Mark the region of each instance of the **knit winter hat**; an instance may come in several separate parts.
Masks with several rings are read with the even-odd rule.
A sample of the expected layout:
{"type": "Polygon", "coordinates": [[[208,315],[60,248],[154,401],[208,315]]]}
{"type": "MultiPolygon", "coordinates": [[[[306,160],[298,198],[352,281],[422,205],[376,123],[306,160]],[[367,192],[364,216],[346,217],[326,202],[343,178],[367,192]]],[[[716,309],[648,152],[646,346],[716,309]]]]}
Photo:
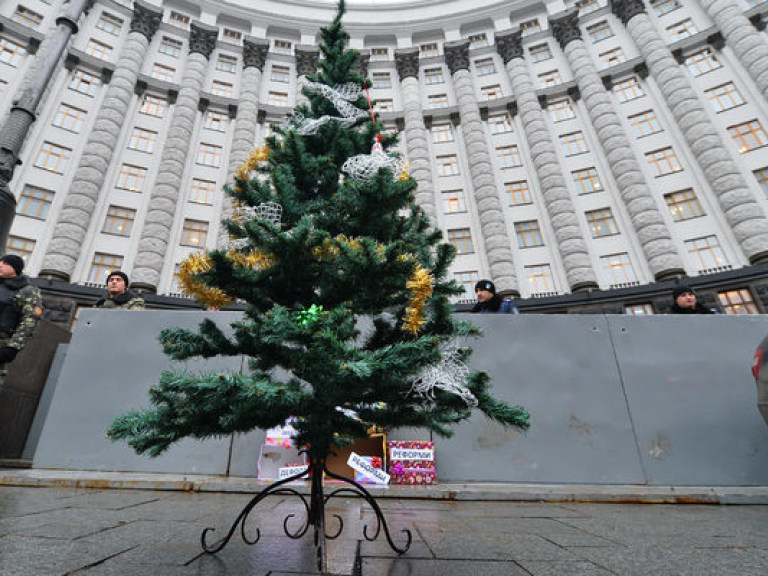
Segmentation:
{"type": "Polygon", "coordinates": [[[13,268],[17,276],[21,274],[24,267],[24,262],[22,258],[17,255],[13,254],[9,254],[1,257],[0,262],[4,262],[9,265],[13,268]]]}
{"type": "Polygon", "coordinates": [[[690,293],[695,295],[695,292],[693,288],[686,284],[678,284],[673,288],[672,295],[674,301],[680,296],[686,293],[690,293]]]}
{"type": "Polygon", "coordinates": [[[118,270],[119,271],[111,271],[106,280],[108,284],[110,278],[114,276],[118,276],[122,278],[125,282],[126,290],[129,286],[129,279],[128,275],[123,272],[118,270]]]}
{"type": "Polygon", "coordinates": [[[496,294],[496,290],[495,286],[493,282],[489,280],[481,280],[475,284],[475,292],[482,290],[487,291],[495,295],[496,294]]]}

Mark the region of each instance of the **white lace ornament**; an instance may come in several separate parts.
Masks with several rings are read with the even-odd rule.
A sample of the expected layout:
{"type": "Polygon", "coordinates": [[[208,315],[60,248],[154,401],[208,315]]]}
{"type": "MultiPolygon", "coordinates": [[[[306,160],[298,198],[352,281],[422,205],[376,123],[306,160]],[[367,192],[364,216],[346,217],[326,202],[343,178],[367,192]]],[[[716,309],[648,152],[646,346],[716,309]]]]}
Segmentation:
{"type": "Polygon", "coordinates": [[[322,126],[332,121],[338,122],[347,127],[355,124],[358,120],[367,116],[368,112],[352,104],[362,93],[362,89],[354,83],[349,83],[332,87],[320,83],[308,82],[304,86],[308,92],[320,94],[330,101],[342,116],[335,116],[325,115],[319,118],[307,118],[297,113],[293,116],[293,122],[298,132],[302,135],[314,134],[322,126]]]}
{"type": "Polygon", "coordinates": [[[280,204],[273,202],[265,202],[255,206],[241,206],[234,209],[233,212],[234,219],[244,221],[254,219],[263,219],[271,222],[276,225],[281,225],[281,221],[283,209],[280,204]]]}
{"type": "Polygon", "coordinates": [[[475,408],[479,402],[466,386],[469,369],[461,359],[461,353],[454,343],[449,343],[442,346],[440,361],[436,365],[426,366],[414,380],[409,394],[426,406],[435,405],[435,389],[439,389],[458,396],[470,407],[475,408]]]}
{"type": "Polygon", "coordinates": [[[365,180],[369,180],[377,174],[380,168],[390,168],[394,174],[401,173],[403,164],[400,158],[388,155],[384,150],[380,142],[376,141],[373,146],[370,155],[363,154],[351,157],[346,160],[342,166],[341,170],[349,176],[356,179],[365,180]]]}

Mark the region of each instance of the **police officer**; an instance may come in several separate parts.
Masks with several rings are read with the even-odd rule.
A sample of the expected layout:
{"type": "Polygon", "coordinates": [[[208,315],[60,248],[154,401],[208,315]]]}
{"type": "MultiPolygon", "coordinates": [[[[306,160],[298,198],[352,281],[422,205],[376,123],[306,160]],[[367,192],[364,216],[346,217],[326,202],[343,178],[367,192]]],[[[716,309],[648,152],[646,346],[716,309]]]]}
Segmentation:
{"type": "Polygon", "coordinates": [[[129,290],[129,278],[124,272],[117,270],[110,272],[107,278],[107,297],[99,300],[95,305],[96,308],[134,310],[143,310],[145,307],[145,301],[138,295],[129,290]]]}
{"type": "Polygon", "coordinates": [[[0,257],[0,388],[4,384],[8,365],[24,347],[32,335],[43,313],[41,293],[38,288],[32,285],[28,277],[22,274],[24,263],[23,259],[16,255],[10,254],[0,257]]]}

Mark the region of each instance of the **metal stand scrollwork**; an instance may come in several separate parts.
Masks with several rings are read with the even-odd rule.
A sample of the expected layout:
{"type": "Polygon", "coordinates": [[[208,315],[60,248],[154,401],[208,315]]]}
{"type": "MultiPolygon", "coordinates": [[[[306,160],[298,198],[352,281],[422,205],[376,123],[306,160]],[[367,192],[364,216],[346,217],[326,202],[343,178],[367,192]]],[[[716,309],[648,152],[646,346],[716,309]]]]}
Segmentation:
{"type": "Polygon", "coordinates": [[[392,550],[399,554],[403,554],[409,549],[412,542],[412,532],[406,528],[402,530],[406,536],[406,542],[401,548],[393,542],[386,520],[380,507],[368,490],[353,480],[333,473],[326,468],[326,457],[312,458],[306,471],[273,483],[250,500],[237,517],[226,535],[214,543],[207,543],[208,533],[216,532],[214,528],[206,528],[201,535],[201,543],[204,551],[211,554],[217,553],[226,546],[240,525],[241,538],[251,546],[260,540],[260,530],[256,527],[254,537],[248,537],[245,524],[251,512],[261,500],[271,495],[290,495],[298,497],[304,505],[306,520],[295,530],[289,529],[289,523],[296,514],[288,514],[283,521],[284,534],[294,540],[303,537],[312,525],[314,533],[314,543],[318,570],[325,572],[327,568],[326,540],[334,540],[342,533],[344,525],[341,516],[333,514],[338,521],[338,530],[331,535],[326,531],[325,516],[325,507],[330,498],[342,494],[349,494],[361,497],[370,505],[376,515],[376,524],[372,534],[369,534],[369,524],[363,526],[363,536],[369,541],[375,540],[381,532],[382,526],[388,543],[392,550]],[[290,482],[300,479],[310,475],[311,487],[309,499],[294,488],[284,486],[290,482]],[[331,478],[344,482],[349,485],[334,490],[326,496],[324,492],[323,481],[324,474],[331,478]]]}

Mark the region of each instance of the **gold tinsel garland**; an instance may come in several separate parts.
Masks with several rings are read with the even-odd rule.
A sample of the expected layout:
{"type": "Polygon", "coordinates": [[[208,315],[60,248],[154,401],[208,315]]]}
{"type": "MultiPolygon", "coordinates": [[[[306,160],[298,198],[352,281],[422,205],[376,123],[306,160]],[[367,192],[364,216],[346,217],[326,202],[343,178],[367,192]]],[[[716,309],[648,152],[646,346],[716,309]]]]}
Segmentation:
{"type": "MultiPolygon", "coordinates": [[[[253,148],[244,164],[234,172],[238,180],[248,180],[252,171],[256,170],[259,164],[269,159],[270,148],[267,146],[262,146],[253,148]]],[[[234,189],[240,195],[243,191],[239,185],[235,184],[234,189]]]]}
{"type": "Polygon", "coordinates": [[[426,321],[424,313],[424,307],[428,298],[432,295],[433,289],[434,279],[432,275],[428,270],[417,264],[410,278],[406,283],[406,287],[412,292],[402,329],[410,332],[416,335],[426,321]]]}

